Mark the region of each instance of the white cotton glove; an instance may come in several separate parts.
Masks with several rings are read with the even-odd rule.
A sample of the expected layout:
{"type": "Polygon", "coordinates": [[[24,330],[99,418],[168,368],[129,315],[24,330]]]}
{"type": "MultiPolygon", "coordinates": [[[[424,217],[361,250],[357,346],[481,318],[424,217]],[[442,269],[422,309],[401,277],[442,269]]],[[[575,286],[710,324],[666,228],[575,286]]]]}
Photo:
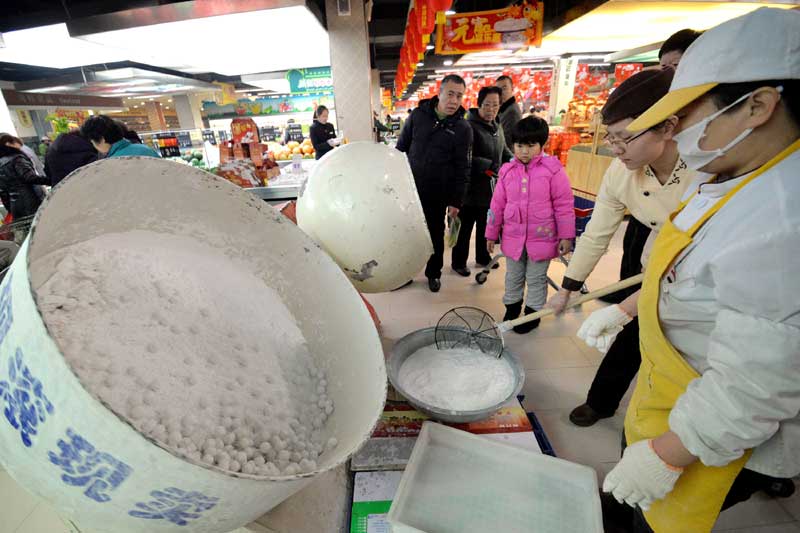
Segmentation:
{"type": "Polygon", "coordinates": [[[612,305],[594,312],[585,320],[577,332],[577,336],[581,339],[588,345],[597,349],[602,353],[606,353],[612,344],[617,335],[621,332],[624,326],[632,320],[632,317],[627,313],[618,305],[612,305]]]}
{"type": "Polygon", "coordinates": [[[675,483],[682,473],[683,469],[669,465],[662,460],[653,449],[652,440],[642,440],[626,448],[622,458],[612,471],[607,475],[603,484],[603,491],[612,494],[618,502],[627,504],[632,507],[638,506],[645,511],[649,510],[650,506],[654,501],[662,499],[673,490],[675,483]]]}

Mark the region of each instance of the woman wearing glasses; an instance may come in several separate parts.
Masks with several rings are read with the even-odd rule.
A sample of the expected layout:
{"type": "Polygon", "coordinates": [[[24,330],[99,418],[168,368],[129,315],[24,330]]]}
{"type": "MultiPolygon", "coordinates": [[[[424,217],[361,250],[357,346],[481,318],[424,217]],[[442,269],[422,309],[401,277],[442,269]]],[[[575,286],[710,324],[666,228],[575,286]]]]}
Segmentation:
{"type": "MultiPolygon", "coordinates": [[[[686,188],[698,176],[679,157],[673,134],[677,121],[674,117],[636,134],[630,134],[625,127],[668,92],[674,73],[671,67],[663,70],[647,70],[636,74],[621,84],[610,96],[602,111],[602,121],[607,130],[605,141],[616,157],[604,175],[591,219],[578,242],[559,291],[547,304],[558,312],[563,310],[572,292],[580,289],[607,249],[612,238],[623,220],[626,210],[638,221],[653,230],[650,242],[672,211],[676,209],[686,188]]],[[[600,419],[613,416],[640,365],[638,320],[627,323],[611,345],[598,345],[598,349],[606,354],[591,386],[586,403],[571,411],[570,420],[578,426],[591,426],[600,419]]],[[[641,263],[647,264],[647,246],[641,263]]]]}
{"type": "Polygon", "coordinates": [[[478,93],[478,108],[469,109],[468,122],[473,130],[472,162],[470,179],[464,204],[459,213],[462,224],[457,242],[452,252],[452,267],[455,272],[466,277],[471,273],[467,266],[469,247],[473,226],[477,225],[475,242],[476,252],[475,262],[482,267],[491,262],[491,257],[487,251],[485,235],[488,209],[492,199],[492,189],[491,180],[497,173],[502,164],[512,159],[513,155],[507,147],[504,133],[497,120],[502,92],[499,87],[484,87],[478,93]]]}

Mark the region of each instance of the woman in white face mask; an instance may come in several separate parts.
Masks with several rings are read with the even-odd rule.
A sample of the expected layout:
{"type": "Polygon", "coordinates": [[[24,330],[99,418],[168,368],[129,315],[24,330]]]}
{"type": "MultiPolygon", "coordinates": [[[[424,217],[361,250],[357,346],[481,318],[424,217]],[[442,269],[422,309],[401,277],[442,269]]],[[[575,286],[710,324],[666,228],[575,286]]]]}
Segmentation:
{"type": "MultiPolygon", "coordinates": [[[[625,419],[626,448],[622,459],[606,478],[603,489],[638,510],[636,531],[710,531],[720,510],[746,499],[763,486],[768,477],[789,478],[800,474],[800,277],[800,209],[800,11],[761,9],[708,30],[687,51],[678,68],[669,93],[628,127],[636,132],[673,115],[680,117],[675,138],[686,165],[711,174],[689,190],[686,199],[663,227],[652,250],[638,304],[642,360],[637,385],[625,419]]],[[[609,335],[618,324],[603,319],[603,309],[589,317],[595,335],[609,335]]]]}

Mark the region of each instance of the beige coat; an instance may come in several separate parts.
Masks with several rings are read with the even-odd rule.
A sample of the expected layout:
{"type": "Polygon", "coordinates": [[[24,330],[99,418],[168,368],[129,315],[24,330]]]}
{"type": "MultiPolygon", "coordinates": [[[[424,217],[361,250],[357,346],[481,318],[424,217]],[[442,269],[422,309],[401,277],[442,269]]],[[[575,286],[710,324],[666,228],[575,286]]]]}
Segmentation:
{"type": "MultiPolygon", "coordinates": [[[[603,178],[592,215],[584,233],[578,238],[577,245],[564,278],[581,283],[585,281],[607,249],[614,234],[623,220],[626,209],[640,222],[658,232],[670,213],[677,208],[685,190],[697,178],[698,173],[687,168],[685,163],[679,157],[671,176],[663,186],[649,166],[635,170],[628,170],[619,159],[615,159],[608,168],[603,178]]],[[[646,263],[644,255],[642,263],[646,263]]]]}

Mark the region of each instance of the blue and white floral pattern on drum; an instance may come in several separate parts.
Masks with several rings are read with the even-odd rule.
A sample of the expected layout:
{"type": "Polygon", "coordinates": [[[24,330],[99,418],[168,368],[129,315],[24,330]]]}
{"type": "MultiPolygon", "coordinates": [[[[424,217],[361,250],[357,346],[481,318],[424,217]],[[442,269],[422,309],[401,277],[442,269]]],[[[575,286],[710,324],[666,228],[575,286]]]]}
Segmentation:
{"type": "Polygon", "coordinates": [[[209,497],[197,492],[188,492],[174,487],[152,491],[149,495],[154,499],[149,502],[139,502],[134,505],[138,508],[128,512],[130,516],[147,519],[163,519],[180,526],[185,526],[192,520],[199,518],[203,512],[215,507],[220,498],[209,497]]]}
{"type": "Polygon", "coordinates": [[[11,291],[11,276],[10,274],[0,294],[0,344],[3,342],[13,321],[11,291]]]}
{"type": "Polygon", "coordinates": [[[32,375],[25,363],[22,350],[17,348],[14,355],[8,358],[8,380],[0,379],[0,399],[3,403],[5,417],[14,429],[19,431],[23,444],[27,447],[33,446],[31,438],[37,434],[37,427],[46,420],[48,414],[53,414],[54,408],[44,393],[42,383],[32,375]]]}
{"type": "Polygon", "coordinates": [[[121,485],[133,470],[130,466],[116,459],[108,453],[97,451],[94,446],[72,429],[68,427],[67,434],[69,442],[60,439],[57,444],[60,450],[60,454],[50,451],[48,455],[51,463],[60,467],[63,471],[61,478],[66,484],[78,487],[85,487],[84,495],[100,503],[111,501],[109,493],[121,485]]]}

